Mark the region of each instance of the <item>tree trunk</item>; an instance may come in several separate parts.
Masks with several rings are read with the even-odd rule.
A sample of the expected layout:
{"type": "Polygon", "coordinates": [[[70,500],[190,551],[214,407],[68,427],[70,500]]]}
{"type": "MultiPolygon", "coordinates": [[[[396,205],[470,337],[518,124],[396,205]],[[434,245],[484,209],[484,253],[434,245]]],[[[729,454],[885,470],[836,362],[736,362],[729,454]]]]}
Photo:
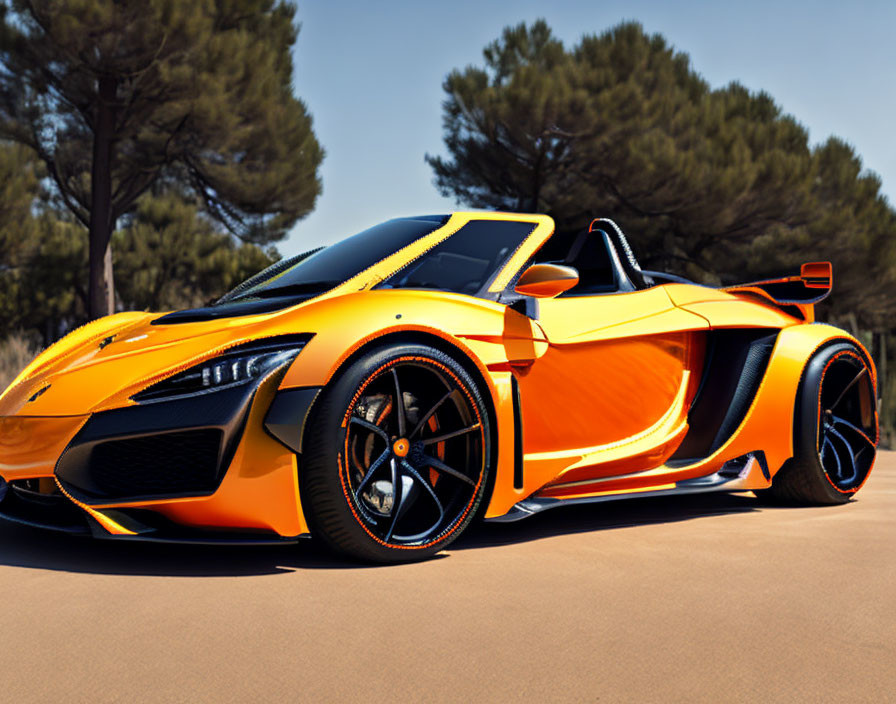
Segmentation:
{"type": "Polygon", "coordinates": [[[872,355],[874,356],[877,369],[878,387],[878,396],[883,397],[887,389],[887,338],[890,332],[885,330],[883,331],[874,331],[872,334],[872,355]]]}
{"type": "Polygon", "coordinates": [[[104,77],[99,80],[99,94],[94,131],[93,158],[91,177],[91,205],[89,229],[89,269],[88,314],[90,320],[111,314],[114,310],[114,290],[110,244],[112,229],[112,187],[111,174],[115,113],[116,82],[114,78],[104,77]]]}
{"type": "Polygon", "coordinates": [[[891,331],[884,330],[872,332],[872,353],[877,369],[877,408],[879,413],[880,433],[880,439],[883,447],[893,448],[894,437],[893,400],[890,396],[890,391],[888,381],[888,353],[887,344],[891,331]]]}

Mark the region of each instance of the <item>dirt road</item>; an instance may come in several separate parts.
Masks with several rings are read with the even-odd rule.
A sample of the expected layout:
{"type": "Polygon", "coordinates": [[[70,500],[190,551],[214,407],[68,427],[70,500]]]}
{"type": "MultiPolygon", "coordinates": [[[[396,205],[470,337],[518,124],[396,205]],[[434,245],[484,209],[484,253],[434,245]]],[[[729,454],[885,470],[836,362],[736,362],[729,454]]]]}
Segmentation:
{"type": "Polygon", "coordinates": [[[370,568],[342,563],[310,547],[244,548],[177,547],[89,542],[0,523],[0,640],[3,663],[0,701],[368,701],[571,701],[893,701],[896,696],[896,453],[885,453],[856,501],[843,507],[803,509],[761,508],[750,494],[648,499],[556,510],[518,524],[481,526],[445,555],[424,564],[370,568]]]}

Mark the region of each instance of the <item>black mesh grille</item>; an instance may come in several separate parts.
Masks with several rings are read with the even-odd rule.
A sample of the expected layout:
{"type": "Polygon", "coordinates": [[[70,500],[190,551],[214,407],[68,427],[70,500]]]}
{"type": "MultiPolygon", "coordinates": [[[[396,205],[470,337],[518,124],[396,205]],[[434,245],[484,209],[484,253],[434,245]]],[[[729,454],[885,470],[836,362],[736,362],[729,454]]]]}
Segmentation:
{"type": "Polygon", "coordinates": [[[134,497],[212,492],[217,486],[218,457],[223,435],[220,429],[201,429],[104,442],[97,445],[92,449],[88,472],[96,494],[108,497],[134,497]]]}

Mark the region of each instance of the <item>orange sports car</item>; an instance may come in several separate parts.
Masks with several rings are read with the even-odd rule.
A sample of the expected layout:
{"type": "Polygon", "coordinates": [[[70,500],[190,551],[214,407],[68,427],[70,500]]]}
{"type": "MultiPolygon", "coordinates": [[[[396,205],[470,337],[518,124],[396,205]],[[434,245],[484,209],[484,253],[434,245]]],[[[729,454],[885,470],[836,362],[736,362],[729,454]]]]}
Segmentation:
{"type": "Polygon", "coordinates": [[[610,220],[598,219],[583,233],[555,234],[553,221],[545,215],[460,212],[449,215],[396,218],[315,252],[276,264],[207,307],[161,314],[126,312],[96,321],[71,333],[37,357],[0,397],[0,514],[11,521],[123,540],[270,542],[312,535],[344,553],[374,562],[419,559],[446,547],[478,516],[497,521],[514,521],[556,506],[648,495],[752,490],[762,497],[799,503],[844,503],[865,483],[874,462],[878,433],[875,368],[863,345],[841,329],[814,322],[814,305],[831,291],[830,263],[804,264],[799,275],[719,289],[640,269],[620,229],[610,220]]]}

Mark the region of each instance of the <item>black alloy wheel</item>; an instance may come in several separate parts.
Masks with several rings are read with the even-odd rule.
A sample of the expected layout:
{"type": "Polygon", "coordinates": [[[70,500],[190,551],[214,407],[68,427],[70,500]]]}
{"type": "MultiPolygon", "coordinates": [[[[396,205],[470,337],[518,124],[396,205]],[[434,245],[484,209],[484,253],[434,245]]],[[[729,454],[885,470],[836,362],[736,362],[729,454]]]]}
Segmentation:
{"type": "Polygon", "coordinates": [[[816,353],[806,366],[797,396],[794,423],[794,457],[786,463],[774,477],[771,488],[755,492],[758,496],[780,502],[815,505],[845,503],[862,487],[873,466],[878,438],[878,419],[874,378],[863,352],[851,343],[843,342],[831,345],[816,353]]]}
{"type": "Polygon", "coordinates": [[[834,488],[841,492],[854,492],[860,487],[870,470],[876,454],[877,432],[876,414],[874,410],[874,394],[870,370],[862,358],[852,350],[842,350],[831,358],[824,370],[819,397],[817,447],[822,468],[834,488]]]}
{"type": "Polygon", "coordinates": [[[484,403],[473,379],[457,361],[436,349],[418,345],[400,345],[367,354],[350,366],[326,393],[316,414],[314,431],[300,469],[313,528],[330,546],[356,557],[377,561],[400,561],[424,558],[447,546],[470,523],[483,497],[489,468],[489,422],[484,403]]]}

